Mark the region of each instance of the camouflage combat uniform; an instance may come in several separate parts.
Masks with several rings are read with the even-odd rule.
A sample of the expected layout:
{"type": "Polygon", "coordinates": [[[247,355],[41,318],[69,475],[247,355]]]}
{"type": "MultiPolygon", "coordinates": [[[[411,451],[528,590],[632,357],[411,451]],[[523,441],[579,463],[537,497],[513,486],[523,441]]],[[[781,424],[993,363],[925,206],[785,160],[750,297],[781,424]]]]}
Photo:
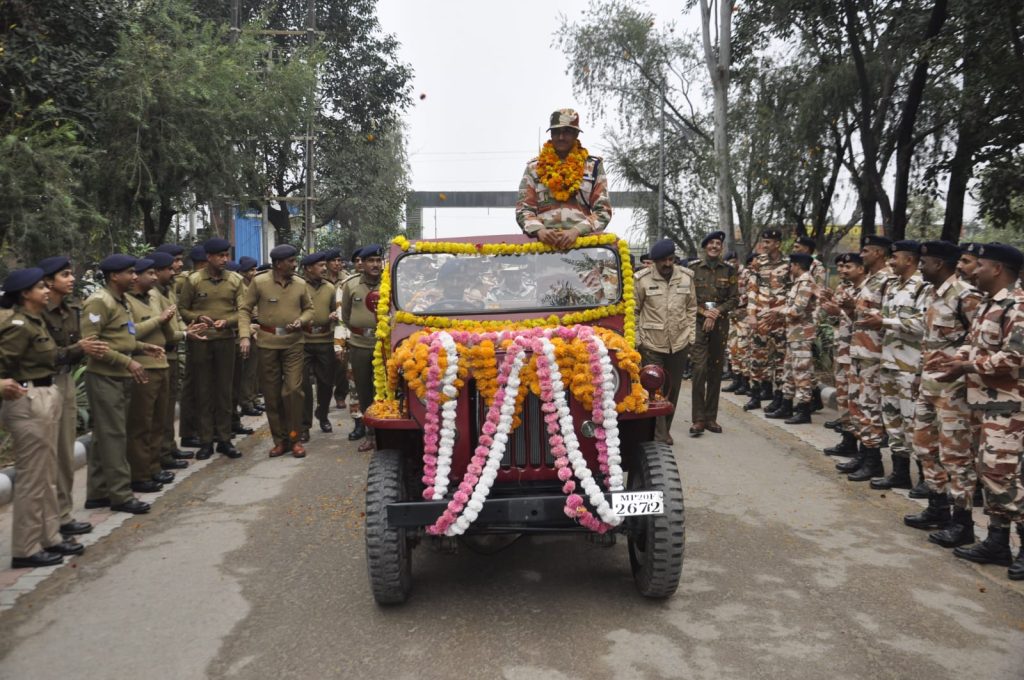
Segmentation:
{"type": "MultiPolygon", "coordinates": [[[[941,373],[923,370],[915,411],[913,441],[914,452],[922,465],[925,479],[932,493],[947,493],[957,508],[968,509],[977,479],[970,423],[970,413],[966,401],[966,383],[964,377],[947,384],[936,380],[941,373]]],[[[951,358],[966,338],[982,296],[969,284],[952,275],[936,289],[929,290],[923,303],[927,310],[921,347],[923,364],[938,356],[951,358]]]]}
{"type": "MultiPolygon", "coordinates": [[[[857,434],[863,447],[879,448],[884,434],[881,412],[881,400],[879,380],[882,346],[882,331],[854,326],[851,341],[852,368],[848,403],[851,414],[857,425],[857,434]]],[[[887,266],[866,277],[857,293],[854,322],[860,321],[869,314],[880,310],[882,290],[893,274],[887,266]]]]}
{"type": "MultiPolygon", "coordinates": [[[[752,279],[749,290],[748,309],[752,309],[755,318],[754,327],[772,310],[777,310],[786,303],[786,294],[791,284],[788,259],[780,255],[778,260],[773,260],[766,254],[761,254],[756,258],[757,270],[752,279]]],[[[778,383],[781,376],[786,340],[786,330],[784,320],[766,333],[753,332],[751,346],[751,380],[759,382],[778,383]]]]}
{"type": "Polygon", "coordinates": [[[801,274],[794,282],[788,293],[783,313],[787,323],[786,338],[787,342],[783,377],[784,383],[781,388],[784,398],[791,399],[797,404],[807,404],[811,402],[814,383],[813,358],[813,346],[816,330],[815,319],[818,307],[818,285],[809,270],[801,274]]]}
{"type": "Polygon", "coordinates": [[[921,367],[921,341],[924,330],[925,305],[931,286],[924,282],[919,272],[915,272],[905,281],[894,277],[886,286],[881,308],[883,328],[881,369],[879,377],[882,416],[891,454],[895,457],[910,458],[911,446],[906,430],[912,427],[921,367]]]}
{"type": "Polygon", "coordinates": [[[521,181],[515,212],[517,222],[525,234],[535,237],[541,228],[562,229],[577,228],[582,235],[604,231],[612,216],[612,209],[608,194],[608,185],[601,157],[589,156],[584,167],[583,180],[579,190],[566,201],[557,201],[539,178],[537,171],[538,158],[532,159],[527,165],[521,181]]]}
{"type": "Polygon", "coordinates": [[[741,267],[738,276],[738,282],[739,300],[737,308],[731,313],[731,320],[729,340],[729,356],[732,369],[735,373],[745,376],[749,375],[750,325],[749,327],[747,307],[748,301],[748,289],[752,275],[751,269],[747,267],[741,267]]]}
{"type": "Polygon", "coordinates": [[[842,281],[836,288],[833,299],[840,308],[834,339],[834,378],[839,419],[845,432],[856,433],[858,429],[850,415],[848,402],[850,377],[852,370],[852,360],[850,352],[850,346],[852,335],[852,321],[843,309],[845,301],[856,298],[857,290],[850,281],[842,281]]]}

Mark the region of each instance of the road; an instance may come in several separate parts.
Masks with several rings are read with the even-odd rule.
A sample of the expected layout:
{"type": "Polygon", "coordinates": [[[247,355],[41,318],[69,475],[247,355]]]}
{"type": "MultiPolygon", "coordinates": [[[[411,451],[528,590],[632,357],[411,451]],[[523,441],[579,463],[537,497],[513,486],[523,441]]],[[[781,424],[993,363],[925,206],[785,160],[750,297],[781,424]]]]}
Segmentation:
{"type": "Polygon", "coordinates": [[[69,567],[57,570],[0,616],[0,677],[15,679],[142,677],[149,678],[504,678],[508,680],[590,678],[970,678],[1024,679],[1024,585],[1006,581],[1005,569],[964,564],[899,522],[902,515],[920,506],[896,494],[881,494],[839,479],[825,456],[787,432],[726,402],[721,420],[727,432],[689,440],[681,417],[674,432],[686,493],[687,543],[683,582],[675,598],[662,602],[644,601],[633,591],[625,542],[607,548],[580,538],[531,538],[449,554],[421,547],[414,555],[415,590],[406,606],[383,609],[372,603],[365,572],[361,514],[368,457],[346,440],[347,418],[334,434],[314,436],[306,460],[268,459],[265,431],[242,442],[243,460],[217,460],[160,498],[151,514],[128,520],[69,567]]]}

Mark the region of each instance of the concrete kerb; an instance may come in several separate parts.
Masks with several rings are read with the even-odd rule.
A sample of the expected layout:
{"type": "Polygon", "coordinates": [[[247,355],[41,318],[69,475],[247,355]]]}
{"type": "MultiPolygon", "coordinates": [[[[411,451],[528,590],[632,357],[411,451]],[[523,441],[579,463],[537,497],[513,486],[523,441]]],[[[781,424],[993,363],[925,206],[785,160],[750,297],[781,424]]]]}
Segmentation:
{"type": "MultiPolygon", "coordinates": [[[[0,505],[4,505],[10,503],[13,498],[14,485],[16,480],[16,469],[12,466],[6,468],[0,469],[0,505]]],[[[73,454],[74,462],[73,466],[76,471],[85,465],[87,460],[87,452],[91,442],[91,433],[87,433],[76,440],[73,454]]]]}

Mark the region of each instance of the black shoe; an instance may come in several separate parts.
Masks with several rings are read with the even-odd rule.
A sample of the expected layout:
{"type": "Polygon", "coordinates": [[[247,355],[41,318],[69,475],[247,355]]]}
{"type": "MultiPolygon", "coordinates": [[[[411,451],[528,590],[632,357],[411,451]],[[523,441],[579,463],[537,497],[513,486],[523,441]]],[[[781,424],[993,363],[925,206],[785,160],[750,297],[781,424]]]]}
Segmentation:
{"type": "Polygon", "coordinates": [[[124,503],[111,506],[111,510],[121,512],[136,514],[144,514],[149,512],[151,507],[150,504],[133,497],[124,503]]]}
{"type": "Polygon", "coordinates": [[[764,409],[766,414],[777,411],[782,408],[784,402],[784,398],[781,390],[777,390],[772,394],[770,395],[771,401],[764,409]]]}
{"type": "Polygon", "coordinates": [[[749,394],[750,398],[747,403],[743,407],[743,411],[749,411],[756,410],[761,408],[761,387],[760,383],[751,383],[749,390],[749,394]]]}
{"type": "Polygon", "coordinates": [[[978,480],[975,487],[974,491],[972,495],[972,503],[973,507],[984,507],[984,497],[982,489],[982,484],[980,480],[978,480]]]}
{"type": "Polygon", "coordinates": [[[217,444],[216,451],[230,458],[235,459],[242,457],[243,454],[229,442],[221,442],[217,444]]]}
{"type": "Polygon", "coordinates": [[[924,479],[922,478],[917,485],[916,485],[909,491],[908,496],[909,498],[920,499],[928,498],[930,491],[928,486],[924,479]]]}
{"type": "Polygon", "coordinates": [[[348,434],[348,441],[356,441],[366,436],[366,428],[361,418],[356,420],[356,422],[353,431],[348,434]]]}
{"type": "Polygon", "coordinates": [[[67,539],[56,545],[44,547],[43,550],[46,552],[67,556],[82,554],[85,550],[85,546],[70,539],[67,539]]]}
{"type": "Polygon", "coordinates": [[[212,457],[214,452],[213,445],[214,444],[211,443],[202,445],[200,449],[196,454],[196,460],[206,460],[212,457]]]}
{"type": "Polygon", "coordinates": [[[152,479],[156,482],[162,484],[169,484],[175,481],[175,476],[172,472],[165,470],[153,475],[152,479]]]}
{"type": "Polygon", "coordinates": [[[308,443],[310,440],[310,431],[307,429],[303,429],[299,434],[298,441],[302,443],[308,443]]]}
{"type": "Polygon", "coordinates": [[[814,387],[812,390],[812,399],[810,405],[812,412],[816,412],[821,410],[825,407],[821,398],[821,391],[820,387],[814,387]]]}
{"type": "Polygon", "coordinates": [[[254,433],[254,429],[246,427],[240,423],[232,424],[232,434],[239,435],[248,435],[254,433]]]}
{"type": "Polygon", "coordinates": [[[249,407],[241,410],[241,414],[244,416],[257,416],[262,415],[263,411],[254,407],[249,407]]]}
{"type": "Polygon", "coordinates": [[[109,498],[99,498],[95,499],[87,499],[84,504],[84,509],[94,509],[108,507],[111,505],[109,498]]]}
{"type": "Polygon", "coordinates": [[[88,534],[93,530],[93,526],[91,523],[74,520],[59,526],[60,533],[64,536],[70,536],[88,534]]]}
{"type": "Polygon", "coordinates": [[[876,490],[886,490],[894,488],[910,489],[912,485],[910,474],[910,461],[908,457],[892,455],[892,471],[890,474],[880,478],[871,480],[870,487],[876,490]]]}
{"type": "Polygon", "coordinates": [[[323,433],[333,433],[333,427],[328,419],[322,419],[319,424],[320,428],[323,433]]]}
{"type": "Polygon", "coordinates": [[[202,445],[198,437],[184,437],[180,439],[180,444],[182,448],[200,448],[202,445]]]}
{"type": "Polygon", "coordinates": [[[945,548],[951,548],[968,545],[975,543],[974,524],[971,509],[954,508],[950,522],[945,529],[929,534],[928,540],[945,548]]]}
{"type": "Polygon", "coordinates": [[[682,376],[682,380],[691,380],[692,378],[692,371],[691,369],[687,369],[683,371],[682,376]]]}
{"type": "Polygon", "coordinates": [[[722,392],[734,393],[741,387],[742,383],[742,377],[737,375],[733,377],[732,382],[722,388],[722,392]]]}
{"type": "Polygon", "coordinates": [[[884,470],[882,463],[880,450],[876,447],[866,447],[863,452],[863,458],[861,462],[861,466],[855,471],[847,475],[848,480],[854,482],[862,482],[871,480],[873,478],[883,476],[884,470]]]}
{"type": "Polygon", "coordinates": [[[174,459],[179,460],[188,460],[194,458],[195,453],[191,451],[183,451],[177,449],[170,454],[174,459]]]}
{"type": "Polygon", "coordinates": [[[796,406],[792,415],[783,422],[786,424],[792,425],[801,424],[808,424],[812,422],[811,415],[812,412],[811,405],[807,403],[801,403],[796,406]]]}
{"type": "Polygon", "coordinates": [[[852,454],[852,458],[848,461],[843,463],[838,463],[835,467],[836,470],[841,473],[851,473],[859,469],[864,459],[866,449],[862,445],[858,445],[858,449],[856,453],[852,454]]]}
{"type": "Polygon", "coordinates": [[[945,493],[932,493],[929,497],[928,505],[922,512],[903,516],[904,524],[910,527],[923,530],[938,529],[948,525],[950,518],[949,499],[945,493]]]}
{"type": "Polygon", "coordinates": [[[58,565],[63,563],[63,555],[48,552],[44,550],[40,551],[28,557],[12,557],[11,566],[12,569],[33,568],[58,565]]]}
{"type": "Polygon", "coordinates": [[[750,392],[750,384],[748,378],[745,376],[740,376],[740,383],[738,388],[733,393],[740,396],[749,396],[750,392]]]}
{"type": "Polygon", "coordinates": [[[953,549],[953,554],[959,558],[982,564],[993,564],[1008,567],[1015,561],[1009,545],[1009,527],[995,527],[989,526],[988,535],[984,541],[968,547],[958,547],[953,549]]]}
{"type": "Polygon", "coordinates": [[[146,480],[138,482],[132,482],[130,486],[131,490],[137,493],[153,493],[162,490],[163,486],[162,483],[151,480],[146,480]]]}
{"type": "Polygon", "coordinates": [[[161,463],[161,468],[166,471],[170,470],[185,469],[188,467],[188,462],[185,460],[171,459],[173,460],[163,461],[161,463]]]}
{"type": "Polygon", "coordinates": [[[843,423],[841,419],[836,419],[823,422],[823,428],[833,430],[840,433],[843,423]]]}
{"type": "Polygon", "coordinates": [[[793,414],[793,399],[780,399],[778,406],[774,408],[766,407],[764,414],[766,418],[773,419],[785,419],[790,418],[793,414]]]}
{"type": "Polygon", "coordinates": [[[837,445],[823,449],[824,455],[833,456],[853,456],[857,454],[858,449],[856,437],[851,432],[841,432],[842,440],[837,445]]]}

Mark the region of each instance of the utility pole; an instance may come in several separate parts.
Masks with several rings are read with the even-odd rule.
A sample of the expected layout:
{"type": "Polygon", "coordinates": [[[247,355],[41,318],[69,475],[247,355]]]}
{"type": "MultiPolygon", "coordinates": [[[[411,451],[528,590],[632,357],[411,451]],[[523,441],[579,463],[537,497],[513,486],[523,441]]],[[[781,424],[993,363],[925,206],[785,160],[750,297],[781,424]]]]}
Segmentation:
{"type": "MultiPolygon", "coordinates": [[[[314,197],[314,128],[316,109],[317,85],[315,80],[308,101],[308,113],[305,140],[305,191],[303,204],[304,232],[305,249],[307,253],[312,253],[315,247],[313,209],[314,197]]],[[[315,45],[316,37],[316,9],[315,0],[307,0],[306,33],[307,44],[311,54],[315,45]]]]}

